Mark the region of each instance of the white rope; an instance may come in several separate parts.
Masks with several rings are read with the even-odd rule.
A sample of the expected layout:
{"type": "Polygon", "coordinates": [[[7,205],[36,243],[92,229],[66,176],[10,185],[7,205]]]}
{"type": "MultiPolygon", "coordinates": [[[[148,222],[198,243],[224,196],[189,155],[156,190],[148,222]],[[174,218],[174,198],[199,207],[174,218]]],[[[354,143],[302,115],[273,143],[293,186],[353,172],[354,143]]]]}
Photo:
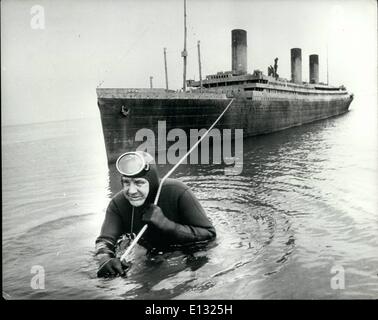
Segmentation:
{"type": "MultiPolygon", "coordinates": [[[[224,110],[212,125],[205,133],[179,161],[161,180],[155,199],[154,204],[157,205],[163,184],[165,181],[176,169],[188,156],[199,144],[207,135],[221,118],[231,105],[232,104],[234,99],[232,99],[229,104],[228,104],[224,110]]],[[[147,229],[148,225],[147,224],[143,226],[143,227],[130,245],[120,259],[121,259],[122,262],[127,256],[147,229]]]]}

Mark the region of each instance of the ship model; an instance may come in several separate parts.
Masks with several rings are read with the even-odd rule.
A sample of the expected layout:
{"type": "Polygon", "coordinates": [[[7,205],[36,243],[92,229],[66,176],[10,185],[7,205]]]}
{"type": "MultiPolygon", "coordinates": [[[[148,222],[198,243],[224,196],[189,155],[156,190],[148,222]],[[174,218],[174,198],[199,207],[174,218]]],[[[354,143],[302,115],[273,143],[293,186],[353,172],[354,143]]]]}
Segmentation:
{"type": "MultiPolygon", "coordinates": [[[[349,93],[344,86],[334,86],[319,82],[319,57],[315,54],[309,55],[309,82],[302,81],[302,54],[300,48],[291,48],[291,80],[280,78],[277,72],[278,66],[276,57],[274,66],[269,66],[267,75],[256,69],[251,75],[247,70],[247,34],[246,30],[236,29],[231,31],[232,59],[232,70],[209,75],[202,79],[200,58],[199,54],[199,81],[186,80],[186,20],[185,23],[185,40],[182,54],[184,61],[183,87],[181,91],[169,90],[166,71],[166,88],[152,88],[152,82],[150,88],[96,88],[108,162],[113,164],[121,153],[135,149],[142,143],[135,140],[138,130],[145,128],[154,133],[154,144],[158,147],[159,122],[164,121],[166,132],[179,128],[189,133],[190,129],[208,129],[231,101],[232,103],[217,125],[218,129],[243,129],[243,138],[262,134],[266,134],[343,114],[348,111],[354,95],[349,93]]],[[[198,42],[198,53],[200,48],[198,42]]]]}

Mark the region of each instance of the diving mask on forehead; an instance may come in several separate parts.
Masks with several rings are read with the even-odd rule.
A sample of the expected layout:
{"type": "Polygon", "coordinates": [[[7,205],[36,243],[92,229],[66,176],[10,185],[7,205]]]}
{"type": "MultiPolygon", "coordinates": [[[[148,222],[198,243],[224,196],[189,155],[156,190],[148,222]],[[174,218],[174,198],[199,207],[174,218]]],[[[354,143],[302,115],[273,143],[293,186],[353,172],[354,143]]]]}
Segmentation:
{"type": "Polygon", "coordinates": [[[119,157],[116,162],[116,167],[119,172],[123,175],[130,177],[132,177],[136,176],[142,172],[144,171],[147,172],[150,168],[149,164],[146,160],[142,153],[138,152],[126,152],[119,157]]]}

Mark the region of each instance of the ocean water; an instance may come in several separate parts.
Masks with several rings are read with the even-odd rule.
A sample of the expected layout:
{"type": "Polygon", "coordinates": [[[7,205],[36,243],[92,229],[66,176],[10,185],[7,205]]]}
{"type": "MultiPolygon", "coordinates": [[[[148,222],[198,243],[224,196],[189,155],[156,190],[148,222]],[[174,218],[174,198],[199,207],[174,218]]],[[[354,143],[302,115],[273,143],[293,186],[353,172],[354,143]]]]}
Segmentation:
{"type": "MultiPolygon", "coordinates": [[[[127,278],[96,279],[96,264],[93,258],[94,242],[99,233],[106,207],[112,195],[119,188],[117,175],[107,167],[100,118],[2,127],[3,296],[7,299],[342,299],[378,298],[378,239],[377,112],[375,104],[354,100],[350,111],[345,115],[263,136],[244,140],[243,172],[236,176],[225,176],[223,165],[182,165],[173,176],[188,184],[199,199],[216,227],[218,234],[216,241],[206,249],[190,254],[175,252],[166,254],[157,260],[149,260],[145,255],[145,250],[138,246],[131,256],[132,265],[127,278]],[[36,286],[36,275],[45,277],[36,286]]],[[[161,171],[166,172],[170,166],[161,166],[161,171]]]]}

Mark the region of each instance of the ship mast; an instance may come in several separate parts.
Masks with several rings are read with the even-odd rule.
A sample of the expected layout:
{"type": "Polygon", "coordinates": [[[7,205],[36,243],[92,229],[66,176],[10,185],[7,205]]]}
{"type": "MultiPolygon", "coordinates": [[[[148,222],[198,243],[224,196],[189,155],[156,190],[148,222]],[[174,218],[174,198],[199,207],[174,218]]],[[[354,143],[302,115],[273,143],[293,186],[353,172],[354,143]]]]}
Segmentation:
{"type": "Polygon", "coordinates": [[[199,69],[199,73],[200,87],[202,91],[202,79],[201,64],[200,48],[200,41],[197,42],[198,52],[198,57],[199,69]]]}
{"type": "Polygon", "coordinates": [[[328,63],[328,42],[327,45],[327,57],[326,61],[327,69],[327,85],[329,85],[329,78],[328,63]]]}
{"type": "Polygon", "coordinates": [[[183,90],[185,93],[186,89],[186,71],[187,55],[186,44],[187,40],[187,36],[186,17],[186,0],[184,0],[184,49],[181,54],[183,58],[183,65],[184,63],[183,70],[183,90]]]}
{"type": "Polygon", "coordinates": [[[166,48],[164,48],[164,57],[165,71],[165,75],[166,87],[167,92],[168,90],[168,80],[167,65],[166,52],[166,48]]]}
{"type": "Polygon", "coordinates": [[[153,89],[153,76],[150,76],[150,89],[153,89]]]}

